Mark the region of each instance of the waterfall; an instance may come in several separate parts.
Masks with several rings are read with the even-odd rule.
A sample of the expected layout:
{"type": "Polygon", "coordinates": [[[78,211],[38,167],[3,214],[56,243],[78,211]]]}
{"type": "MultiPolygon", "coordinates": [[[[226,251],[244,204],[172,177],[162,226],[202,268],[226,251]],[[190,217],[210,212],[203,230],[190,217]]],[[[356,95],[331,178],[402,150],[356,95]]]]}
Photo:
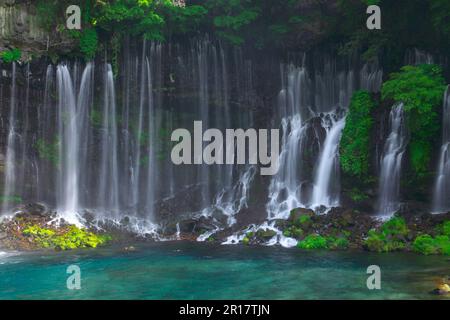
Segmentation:
{"type": "Polygon", "coordinates": [[[109,64],[105,66],[104,84],[103,107],[102,117],[103,119],[100,143],[101,156],[100,161],[100,182],[98,191],[99,201],[98,206],[103,212],[107,211],[112,215],[119,213],[119,184],[118,179],[119,175],[118,166],[118,157],[117,144],[118,146],[116,111],[115,92],[113,74],[111,66],[109,64]]]}
{"type": "Polygon", "coordinates": [[[330,207],[339,205],[340,181],[339,150],[340,137],[345,126],[345,112],[354,91],[360,88],[373,92],[380,91],[382,80],[382,72],[377,65],[364,65],[359,72],[352,70],[338,71],[334,62],[326,60],[322,69],[315,70],[312,78],[306,67],[296,67],[292,65],[281,68],[282,80],[282,88],[278,97],[278,107],[282,133],[280,161],[280,167],[278,173],[273,178],[269,187],[269,198],[267,208],[269,219],[286,219],[292,209],[300,207],[318,209],[322,206],[330,207]]]}
{"type": "Polygon", "coordinates": [[[315,176],[315,180],[312,198],[312,207],[316,207],[323,206],[330,207],[339,205],[340,182],[339,179],[340,172],[339,153],[339,144],[342,132],[345,126],[345,117],[339,120],[334,119],[333,115],[322,120],[331,123],[327,125],[326,122],[323,126],[328,128],[326,138],[319,159],[317,171],[315,176]]]}
{"type": "Polygon", "coordinates": [[[5,175],[3,196],[2,211],[3,212],[7,211],[10,206],[10,201],[14,199],[16,188],[16,149],[17,135],[16,128],[17,112],[16,97],[17,93],[16,82],[16,63],[14,62],[12,66],[12,77],[11,90],[9,114],[9,119],[8,121],[9,127],[7,139],[5,163],[5,175]]]}
{"type": "Polygon", "coordinates": [[[307,125],[302,123],[302,113],[306,116],[304,110],[308,107],[305,103],[305,99],[303,95],[305,93],[308,79],[306,70],[303,68],[295,68],[290,65],[287,78],[287,83],[281,91],[278,98],[278,103],[282,118],[281,122],[282,132],[282,147],[280,157],[280,167],[278,173],[272,180],[269,189],[269,201],[267,207],[269,214],[269,218],[287,218],[291,209],[298,207],[305,206],[301,199],[303,174],[301,164],[298,156],[302,154],[305,145],[307,125]]]}
{"type": "Polygon", "coordinates": [[[443,109],[443,141],[440,152],[439,161],[434,193],[433,206],[433,212],[439,213],[450,211],[450,86],[448,86],[444,94],[443,109]]]}
{"type": "Polygon", "coordinates": [[[85,68],[82,76],[79,94],[77,99],[75,85],[68,66],[64,64],[58,66],[56,75],[57,79],[58,105],[57,113],[58,133],[59,165],[56,194],[57,194],[57,205],[58,209],[68,221],[78,221],[76,217],[79,213],[80,209],[80,175],[86,168],[82,167],[85,159],[85,154],[86,150],[80,147],[86,146],[87,136],[86,124],[90,99],[90,91],[93,79],[92,74],[92,64],[88,63],[85,68]]]}
{"type": "Polygon", "coordinates": [[[403,103],[400,103],[393,106],[389,116],[389,135],[385,143],[381,163],[381,167],[379,187],[378,213],[383,216],[387,216],[391,215],[397,211],[399,207],[401,168],[402,169],[403,156],[405,152],[408,140],[407,135],[403,103]]]}
{"type": "Polygon", "coordinates": [[[60,211],[69,216],[77,213],[79,208],[78,169],[78,144],[79,140],[77,126],[78,122],[77,117],[76,99],[72,79],[67,65],[60,65],[57,69],[58,110],[58,128],[60,140],[59,143],[59,152],[60,166],[58,182],[58,207],[60,211]]]}

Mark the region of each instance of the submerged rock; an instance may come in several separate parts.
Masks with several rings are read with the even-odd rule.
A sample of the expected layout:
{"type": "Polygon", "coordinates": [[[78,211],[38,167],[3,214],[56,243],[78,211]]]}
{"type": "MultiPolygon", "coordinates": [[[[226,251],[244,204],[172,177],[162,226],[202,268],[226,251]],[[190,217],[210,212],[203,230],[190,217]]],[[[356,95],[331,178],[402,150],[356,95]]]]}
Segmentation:
{"type": "Polygon", "coordinates": [[[430,292],[433,294],[436,295],[450,295],[450,286],[447,284],[442,284],[437,287],[437,288],[430,292]]]}

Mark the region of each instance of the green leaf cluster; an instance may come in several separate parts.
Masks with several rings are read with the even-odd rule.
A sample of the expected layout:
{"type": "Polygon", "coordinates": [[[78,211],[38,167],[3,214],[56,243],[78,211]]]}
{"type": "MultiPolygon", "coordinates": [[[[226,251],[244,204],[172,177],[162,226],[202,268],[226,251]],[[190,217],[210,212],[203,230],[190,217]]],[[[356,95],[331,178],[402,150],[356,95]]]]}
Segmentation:
{"type": "Polygon", "coordinates": [[[388,252],[400,250],[404,249],[406,245],[405,237],[409,234],[409,230],[404,219],[405,218],[394,216],[389,220],[383,223],[378,231],[373,229],[369,231],[367,239],[364,241],[364,245],[369,251],[380,252],[388,252]]]}
{"type": "Polygon", "coordinates": [[[402,67],[400,72],[394,73],[390,75],[390,79],[383,84],[382,91],[382,99],[390,99],[395,101],[404,103],[407,117],[407,122],[410,135],[409,151],[412,168],[417,177],[422,178],[426,176],[429,170],[430,165],[433,142],[437,137],[440,130],[440,124],[438,116],[438,111],[441,106],[443,94],[445,90],[445,82],[443,77],[441,68],[436,65],[427,65],[407,66],[402,67]]]}
{"type": "Polygon", "coordinates": [[[0,58],[3,62],[8,63],[19,61],[22,54],[20,49],[14,48],[15,49],[7,50],[0,52],[0,58]]]}
{"type": "Polygon", "coordinates": [[[450,255],[450,221],[446,221],[438,226],[437,230],[438,234],[434,237],[430,235],[426,234],[420,235],[414,240],[413,246],[413,250],[419,253],[427,255],[438,254],[450,255]]]}
{"type": "Polygon", "coordinates": [[[340,146],[340,161],[343,172],[351,177],[359,179],[362,182],[366,182],[369,175],[370,139],[371,132],[374,122],[371,113],[375,107],[375,103],[368,92],[364,91],[358,91],[353,94],[349,108],[348,114],[346,120],[346,124],[342,136],[340,146]]]}
{"type": "Polygon", "coordinates": [[[107,235],[97,235],[84,229],[81,229],[72,225],[64,233],[57,233],[55,230],[43,228],[38,225],[29,225],[21,232],[26,236],[32,238],[37,245],[43,248],[54,248],[60,250],[64,250],[82,248],[95,248],[99,245],[105,244],[106,242],[111,240],[111,237],[107,235]]]}

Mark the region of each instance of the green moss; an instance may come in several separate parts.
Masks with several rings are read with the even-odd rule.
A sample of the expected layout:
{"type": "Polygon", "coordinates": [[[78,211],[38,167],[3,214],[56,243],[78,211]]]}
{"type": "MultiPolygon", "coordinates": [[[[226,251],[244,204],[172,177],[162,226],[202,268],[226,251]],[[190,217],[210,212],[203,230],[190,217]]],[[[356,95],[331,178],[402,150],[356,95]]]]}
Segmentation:
{"type": "Polygon", "coordinates": [[[93,108],[90,113],[90,116],[89,116],[91,124],[95,127],[99,128],[100,127],[103,125],[103,116],[102,112],[98,111],[97,109],[93,108]]]}
{"type": "Polygon", "coordinates": [[[308,215],[300,215],[302,216],[298,217],[296,221],[294,221],[294,226],[305,229],[308,229],[312,224],[312,218],[308,215]]]}
{"type": "Polygon", "coordinates": [[[304,233],[302,229],[295,226],[292,226],[287,229],[283,231],[283,235],[286,237],[290,237],[298,239],[302,237],[304,233]]]}
{"type": "Polygon", "coordinates": [[[44,228],[37,225],[32,225],[25,228],[22,233],[25,236],[31,237],[37,245],[43,248],[47,248],[51,247],[57,249],[64,250],[82,248],[95,248],[99,245],[105,244],[106,242],[111,240],[111,237],[107,235],[97,235],[84,229],[77,228],[76,226],[70,226],[67,231],[60,234],[53,230],[44,228]]]}
{"type": "Polygon", "coordinates": [[[60,144],[59,139],[57,136],[54,141],[55,142],[50,143],[46,141],[43,139],[38,139],[35,146],[36,146],[40,159],[44,159],[52,163],[53,165],[57,166],[59,163],[59,148],[60,144]]]}
{"type": "Polygon", "coordinates": [[[369,93],[365,91],[358,91],[353,94],[346,120],[346,124],[344,128],[340,145],[340,161],[343,172],[358,179],[362,182],[366,182],[369,172],[370,142],[370,136],[373,125],[373,121],[371,113],[375,106],[375,104],[369,93]]]}
{"type": "Polygon", "coordinates": [[[368,199],[369,197],[359,189],[358,188],[354,188],[349,191],[351,192],[348,192],[349,197],[354,201],[356,202],[360,202],[368,199]]]}
{"type": "Polygon", "coordinates": [[[242,242],[244,245],[248,245],[250,243],[250,239],[248,237],[244,237],[242,241],[242,242]]]}
{"type": "Polygon", "coordinates": [[[21,197],[17,195],[13,195],[9,196],[1,195],[0,198],[0,203],[9,203],[18,204],[22,202],[23,201],[22,197],[21,197]]]}
{"type": "Polygon", "coordinates": [[[328,247],[327,244],[327,240],[326,238],[319,235],[318,235],[312,234],[314,235],[308,235],[304,240],[300,241],[297,245],[298,248],[305,249],[325,249],[328,247]]]}

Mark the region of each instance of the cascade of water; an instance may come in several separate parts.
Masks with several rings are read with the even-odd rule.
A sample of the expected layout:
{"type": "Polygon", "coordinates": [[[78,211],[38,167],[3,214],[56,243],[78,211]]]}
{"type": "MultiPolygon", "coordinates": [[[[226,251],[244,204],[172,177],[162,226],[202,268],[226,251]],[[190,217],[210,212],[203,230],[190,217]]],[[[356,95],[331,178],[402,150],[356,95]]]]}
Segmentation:
{"type": "Polygon", "coordinates": [[[146,58],[146,41],[144,40],[142,56],[140,67],[141,67],[140,84],[139,112],[137,116],[137,122],[138,122],[135,134],[134,145],[134,162],[131,171],[132,197],[131,195],[132,201],[131,206],[137,209],[139,202],[140,178],[141,156],[141,142],[143,138],[144,107],[146,98],[145,91],[147,80],[146,78],[147,72],[146,73],[148,61],[146,58]]]}
{"type": "MultiPolygon", "coordinates": [[[[50,128],[55,127],[52,125],[52,110],[55,110],[53,103],[52,94],[54,87],[54,69],[52,65],[48,65],[46,72],[44,93],[43,102],[39,107],[37,115],[37,123],[38,127],[36,137],[37,144],[40,145],[48,141],[52,143],[54,142],[53,132],[50,128]]],[[[41,155],[38,151],[38,157],[35,159],[37,171],[37,182],[36,180],[37,196],[37,200],[55,204],[54,196],[55,198],[54,191],[49,194],[48,190],[54,190],[55,179],[53,174],[50,174],[53,168],[51,162],[46,162],[40,161],[41,155]]]]}
{"type": "Polygon", "coordinates": [[[58,130],[58,156],[60,167],[58,173],[56,189],[58,209],[68,221],[78,222],[77,216],[80,208],[80,173],[86,169],[83,165],[86,166],[87,138],[88,130],[86,130],[87,121],[89,113],[89,104],[91,100],[91,96],[93,76],[93,67],[92,63],[88,63],[83,71],[78,98],[77,97],[74,83],[67,65],[58,65],[56,76],[57,80],[58,104],[57,116],[58,130]]]}
{"type": "Polygon", "coordinates": [[[399,208],[400,184],[401,173],[403,158],[406,148],[408,140],[405,120],[403,103],[400,103],[393,106],[389,118],[389,135],[385,143],[381,163],[381,167],[379,187],[378,213],[383,216],[388,216],[396,212],[399,208]]]}
{"type": "Polygon", "coordinates": [[[118,155],[117,148],[118,144],[115,93],[113,74],[111,65],[107,64],[105,70],[104,81],[103,110],[102,117],[103,121],[100,148],[102,152],[100,162],[100,181],[98,193],[99,199],[98,208],[101,208],[103,212],[108,212],[112,215],[119,213],[119,184],[118,179],[119,175],[118,166],[118,155]]]}
{"type": "Polygon", "coordinates": [[[57,70],[58,109],[59,150],[60,170],[59,170],[57,191],[58,195],[57,199],[59,211],[68,216],[77,213],[79,208],[78,169],[78,146],[79,140],[77,126],[77,113],[75,93],[72,80],[69,69],[67,65],[58,65],[57,70]]]}
{"type": "Polygon", "coordinates": [[[16,83],[16,64],[17,63],[13,62],[12,67],[12,77],[10,101],[9,117],[8,126],[9,124],[6,149],[5,166],[5,175],[3,196],[2,211],[3,212],[7,211],[15,195],[16,187],[16,142],[17,138],[16,133],[16,119],[17,115],[16,96],[17,92],[16,83]]]}
{"type": "Polygon", "coordinates": [[[91,106],[93,105],[94,89],[94,63],[88,62],[83,71],[77,97],[77,109],[76,113],[78,142],[78,170],[77,174],[78,178],[78,183],[80,202],[83,206],[90,204],[91,195],[89,186],[91,182],[89,178],[94,174],[92,169],[88,160],[89,152],[89,142],[93,135],[90,126],[91,106]]]}
{"type": "Polygon", "coordinates": [[[330,117],[324,118],[325,124],[322,125],[327,128],[327,135],[319,158],[318,167],[316,172],[312,198],[312,207],[324,206],[329,207],[336,206],[339,204],[340,182],[339,177],[340,173],[339,154],[339,144],[342,132],[345,126],[345,118],[336,121],[331,113],[330,117]]]}
{"type": "Polygon", "coordinates": [[[443,142],[441,147],[436,181],[435,186],[433,204],[433,212],[439,213],[450,211],[450,86],[448,86],[444,94],[443,109],[443,142]]]}
{"type": "Polygon", "coordinates": [[[286,87],[279,94],[278,103],[281,109],[282,121],[282,148],[280,156],[280,167],[278,172],[274,179],[272,179],[269,189],[269,198],[268,209],[270,218],[287,218],[291,209],[297,207],[305,206],[301,199],[301,193],[302,181],[304,178],[301,165],[301,161],[298,161],[298,156],[302,153],[305,142],[307,125],[302,123],[302,114],[307,106],[303,97],[304,88],[307,83],[307,74],[305,68],[291,68],[288,74],[286,87]]]}
{"type": "Polygon", "coordinates": [[[149,154],[149,158],[147,166],[147,205],[146,207],[149,213],[149,215],[153,215],[153,206],[155,199],[156,186],[155,182],[156,176],[155,174],[157,170],[156,151],[156,146],[157,142],[155,138],[157,132],[156,127],[156,117],[154,105],[153,94],[153,87],[150,62],[147,59],[147,68],[148,90],[148,126],[149,134],[150,138],[148,144],[149,154]]]}
{"type": "Polygon", "coordinates": [[[342,131],[345,125],[345,118],[340,110],[347,107],[354,90],[359,88],[371,91],[380,91],[383,72],[375,65],[364,65],[357,74],[352,70],[337,72],[334,62],[327,61],[322,70],[315,71],[313,81],[308,75],[306,68],[297,68],[291,65],[287,68],[282,68],[282,89],[279,94],[278,103],[282,133],[283,131],[280,159],[280,168],[276,176],[272,179],[269,189],[269,200],[267,204],[269,219],[284,219],[288,217],[290,210],[299,207],[335,206],[339,204],[340,175],[339,160],[339,144],[342,131]],[[316,121],[319,116],[321,121],[316,121]],[[355,75],[360,76],[357,80],[355,75]],[[315,175],[310,174],[315,171],[315,175]]]}

